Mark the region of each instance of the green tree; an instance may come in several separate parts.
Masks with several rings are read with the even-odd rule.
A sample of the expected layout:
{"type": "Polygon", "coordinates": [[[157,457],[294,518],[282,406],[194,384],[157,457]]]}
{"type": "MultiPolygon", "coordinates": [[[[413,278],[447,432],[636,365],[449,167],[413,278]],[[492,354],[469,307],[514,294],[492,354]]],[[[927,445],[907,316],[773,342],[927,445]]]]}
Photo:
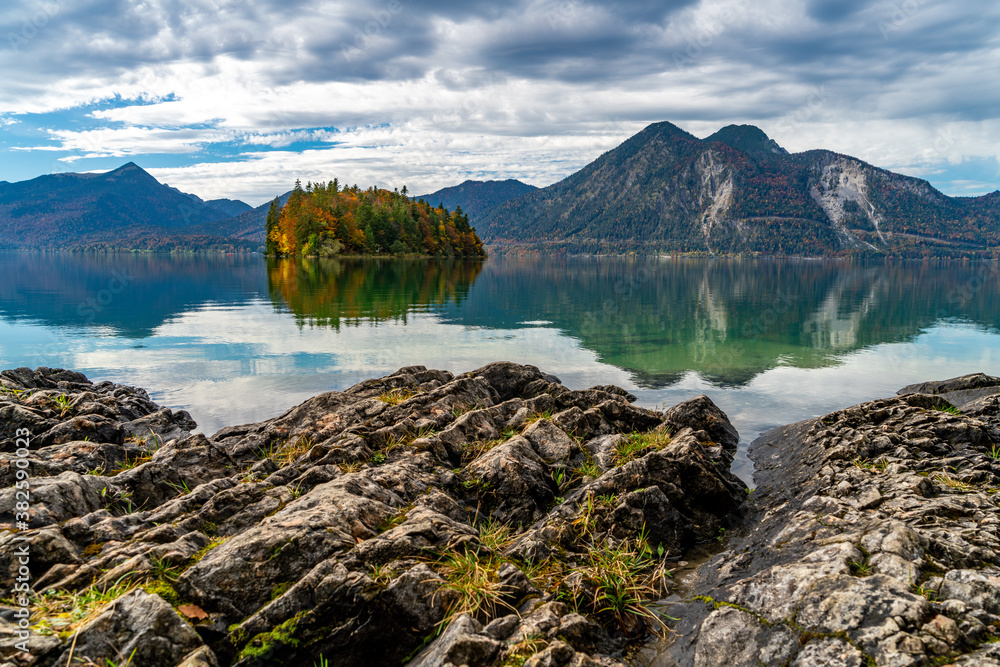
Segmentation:
{"type": "Polygon", "coordinates": [[[279,198],[276,197],[271,203],[268,212],[266,220],[266,235],[265,250],[267,255],[278,255],[278,245],[275,239],[272,238],[274,232],[277,228],[280,215],[280,207],[279,198]]]}

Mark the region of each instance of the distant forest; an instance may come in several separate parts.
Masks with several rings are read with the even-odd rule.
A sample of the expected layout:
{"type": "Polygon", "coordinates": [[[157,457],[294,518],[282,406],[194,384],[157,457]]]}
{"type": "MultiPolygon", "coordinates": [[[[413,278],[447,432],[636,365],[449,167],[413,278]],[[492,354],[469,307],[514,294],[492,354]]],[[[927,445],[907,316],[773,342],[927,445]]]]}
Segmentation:
{"type": "Polygon", "coordinates": [[[391,191],[373,187],[363,190],[356,185],[341,189],[338,179],[325,183],[308,183],[304,189],[298,181],[284,207],[276,198],[272,203],[266,220],[266,255],[334,256],[341,255],[400,255],[413,254],[441,256],[484,257],[485,253],[482,243],[459,206],[452,213],[442,207],[434,207],[422,200],[415,201],[408,198],[405,186],[402,191],[391,191]]]}

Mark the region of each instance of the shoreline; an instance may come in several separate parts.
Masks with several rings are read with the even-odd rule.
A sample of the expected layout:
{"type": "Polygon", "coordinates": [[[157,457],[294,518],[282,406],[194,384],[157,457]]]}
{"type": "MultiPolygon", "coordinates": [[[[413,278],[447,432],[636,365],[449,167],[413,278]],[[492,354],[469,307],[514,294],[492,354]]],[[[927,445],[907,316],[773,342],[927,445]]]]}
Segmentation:
{"type": "MultiPolygon", "coordinates": [[[[823,664],[1000,664],[992,639],[1000,636],[1000,569],[1000,508],[1000,379],[979,375],[904,388],[902,396],[874,401],[768,432],[750,446],[759,486],[752,493],[728,471],[740,436],[710,399],[701,396],[659,412],[633,406],[634,396],[612,385],[571,391],[536,367],[497,362],[461,375],[411,366],[338,392],[322,393],[272,419],[196,436],[189,415],[153,404],[143,390],[105,382],[93,384],[73,371],[20,369],[0,372],[0,406],[8,432],[0,433],[1,571],[7,591],[16,583],[15,539],[29,544],[31,590],[63,589],[45,599],[32,597],[31,665],[63,664],[73,654],[99,660],[135,658],[149,667],[309,664],[322,658],[344,665],[385,664],[529,664],[620,665],[640,649],[658,665],[823,664]],[[62,606],[100,588],[115,592],[74,624],[61,620],[62,606]],[[22,430],[29,433],[30,502],[17,498],[17,442],[22,430]],[[28,502],[26,527],[18,530],[18,502],[28,502]],[[670,604],[664,618],[653,611],[664,597],[670,604]],[[168,647],[156,638],[163,632],[178,639],[168,647]],[[861,614],[834,612],[846,603],[861,614]],[[123,639],[111,650],[107,632],[123,639]]],[[[0,634],[18,637],[14,607],[0,607],[0,634]]]]}
{"type": "Polygon", "coordinates": [[[648,252],[624,251],[613,253],[581,253],[558,250],[551,251],[485,243],[484,247],[488,249],[487,256],[444,256],[415,254],[399,255],[386,254],[370,255],[352,255],[342,254],[326,256],[310,255],[269,255],[260,250],[216,249],[211,248],[190,250],[103,249],[73,248],[51,249],[46,248],[30,249],[18,248],[0,249],[0,253],[51,254],[87,254],[156,255],[160,256],[177,255],[191,256],[200,255],[258,255],[266,259],[376,259],[409,260],[414,259],[444,261],[453,260],[485,261],[493,257],[534,257],[553,254],[557,257],[576,258],[602,258],[678,260],[727,260],[826,261],[868,263],[902,262],[985,263],[998,264],[1000,259],[997,255],[968,257],[925,257],[849,255],[779,255],[752,253],[719,254],[699,251],[687,252],[672,252],[658,251],[648,252]]]}

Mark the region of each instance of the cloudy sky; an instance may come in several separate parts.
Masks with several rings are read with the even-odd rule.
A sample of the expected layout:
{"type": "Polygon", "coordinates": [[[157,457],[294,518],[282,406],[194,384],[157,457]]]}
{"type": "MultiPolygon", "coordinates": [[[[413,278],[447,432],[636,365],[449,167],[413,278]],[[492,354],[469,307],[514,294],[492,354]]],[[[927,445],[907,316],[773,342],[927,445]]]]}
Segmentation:
{"type": "Polygon", "coordinates": [[[205,198],[236,197],[256,205],[288,189],[296,178],[408,187],[422,193],[469,179],[516,178],[541,186],[562,179],[651,122],[669,120],[701,138],[729,123],[753,123],[792,152],[822,147],[857,156],[879,166],[922,177],[952,196],[982,194],[1000,188],[1000,4],[951,0],[512,0],[505,2],[472,0],[6,0],[0,10],[0,180],[16,181],[58,171],[107,170],[133,160],[162,181],[205,198]]]}

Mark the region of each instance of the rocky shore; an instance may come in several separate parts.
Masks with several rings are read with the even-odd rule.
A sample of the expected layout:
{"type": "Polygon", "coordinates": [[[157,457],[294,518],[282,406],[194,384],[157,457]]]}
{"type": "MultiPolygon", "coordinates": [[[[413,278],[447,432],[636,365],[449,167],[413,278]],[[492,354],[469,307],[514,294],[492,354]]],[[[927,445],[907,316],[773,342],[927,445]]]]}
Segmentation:
{"type": "Polygon", "coordinates": [[[311,399],[274,419],[201,436],[189,415],[157,406],[142,389],[90,381],[76,372],[43,368],[0,372],[0,666],[209,667],[284,665],[542,666],[693,665],[1000,665],[1000,506],[1000,379],[979,375],[906,388],[898,395],[769,432],[752,445],[758,488],[751,493],[729,470],[739,437],[723,413],[706,396],[657,412],[635,407],[633,395],[612,385],[574,392],[537,368],[499,362],[459,376],[415,366],[311,399]]]}

